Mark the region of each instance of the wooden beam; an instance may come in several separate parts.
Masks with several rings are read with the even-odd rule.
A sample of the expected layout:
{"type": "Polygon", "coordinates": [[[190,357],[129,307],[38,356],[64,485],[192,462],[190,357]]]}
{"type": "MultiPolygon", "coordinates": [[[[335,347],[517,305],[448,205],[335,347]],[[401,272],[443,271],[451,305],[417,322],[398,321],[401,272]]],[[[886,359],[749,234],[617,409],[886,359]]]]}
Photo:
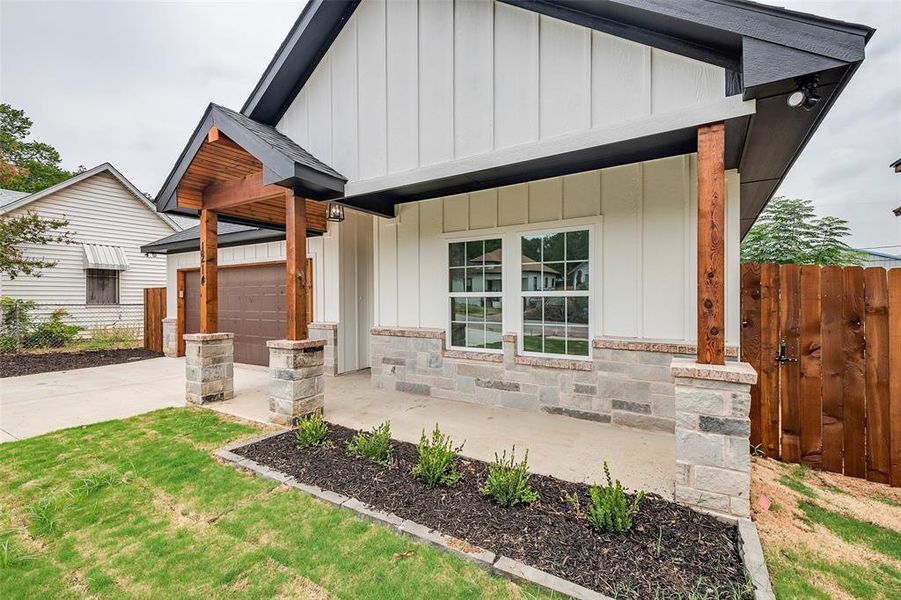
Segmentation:
{"type": "Polygon", "coordinates": [[[200,333],[218,333],[218,276],[217,253],[217,215],[215,211],[203,208],[200,212],[200,333]]]}
{"type": "Polygon", "coordinates": [[[217,142],[220,138],[220,134],[219,130],[216,126],[212,126],[208,132],[207,141],[209,143],[217,142]]]}
{"type": "Polygon", "coordinates": [[[697,304],[698,326],[697,361],[702,364],[725,364],[725,285],[725,253],[724,249],[725,203],[724,161],[725,131],[724,123],[719,122],[698,127],[697,180],[698,206],[697,262],[698,276],[697,304]]]}
{"type": "Polygon", "coordinates": [[[287,190],[285,195],[286,209],[286,294],[287,327],[286,340],[302,340],[308,337],[307,319],[306,242],[306,199],[299,197],[295,197],[292,191],[287,190]]]}
{"type": "Polygon", "coordinates": [[[286,191],[285,187],[272,184],[264,185],[262,170],[244,177],[217,183],[213,183],[205,187],[202,193],[202,207],[211,210],[221,210],[235,207],[267,199],[278,198],[283,198],[286,191]]]}

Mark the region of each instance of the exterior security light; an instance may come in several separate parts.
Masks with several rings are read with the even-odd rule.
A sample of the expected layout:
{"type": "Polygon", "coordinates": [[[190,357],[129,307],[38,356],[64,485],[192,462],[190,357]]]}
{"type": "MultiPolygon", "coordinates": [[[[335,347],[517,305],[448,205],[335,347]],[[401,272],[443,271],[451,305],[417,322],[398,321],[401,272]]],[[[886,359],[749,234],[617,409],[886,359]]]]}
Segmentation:
{"type": "Polygon", "coordinates": [[[796,80],[798,86],[797,90],[789,95],[786,100],[788,106],[792,108],[802,107],[808,111],[812,110],[820,100],[820,95],[816,93],[816,89],[818,82],[818,75],[814,75],[806,78],[800,78],[796,80]]]}
{"type": "Polygon", "coordinates": [[[326,220],[332,222],[341,222],[345,219],[344,208],[343,206],[335,203],[330,203],[327,209],[326,220]]]}

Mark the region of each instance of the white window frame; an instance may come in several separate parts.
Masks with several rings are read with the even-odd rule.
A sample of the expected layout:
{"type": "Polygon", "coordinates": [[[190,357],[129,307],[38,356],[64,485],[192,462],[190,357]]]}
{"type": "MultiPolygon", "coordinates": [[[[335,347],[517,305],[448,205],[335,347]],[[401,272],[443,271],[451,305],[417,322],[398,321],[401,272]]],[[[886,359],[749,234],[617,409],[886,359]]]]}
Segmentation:
{"type": "Polygon", "coordinates": [[[448,349],[489,354],[503,354],[503,348],[478,348],[452,345],[453,331],[452,298],[474,298],[497,297],[501,299],[502,309],[500,325],[502,338],[504,334],[508,308],[508,288],[506,277],[508,262],[506,236],[497,230],[493,230],[476,236],[456,237],[445,239],[444,256],[444,263],[445,285],[448,290],[445,294],[446,298],[446,344],[448,349]],[[501,276],[502,290],[498,292],[450,292],[450,279],[449,249],[451,244],[500,239],[502,255],[501,276]]]}
{"type": "Polygon", "coordinates": [[[592,347],[594,326],[595,298],[597,298],[596,287],[599,283],[596,255],[594,248],[595,240],[595,224],[584,223],[569,225],[562,227],[544,227],[536,226],[516,231],[517,252],[521,254],[521,245],[523,237],[546,235],[576,231],[586,231],[588,235],[588,256],[587,261],[589,265],[589,290],[539,291],[527,291],[522,289],[522,259],[516,261],[517,277],[517,289],[516,293],[518,317],[517,350],[518,354],[525,356],[587,361],[592,361],[592,347]],[[524,348],[524,334],[525,324],[522,316],[524,297],[588,297],[588,310],[587,337],[588,351],[587,355],[576,355],[529,351],[524,348]]]}

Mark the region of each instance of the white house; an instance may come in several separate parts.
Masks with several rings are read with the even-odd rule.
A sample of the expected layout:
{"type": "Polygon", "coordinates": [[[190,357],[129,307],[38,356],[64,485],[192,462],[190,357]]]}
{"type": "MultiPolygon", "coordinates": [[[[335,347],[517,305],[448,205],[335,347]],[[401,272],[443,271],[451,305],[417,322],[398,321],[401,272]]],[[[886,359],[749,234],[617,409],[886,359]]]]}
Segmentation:
{"type": "Polygon", "coordinates": [[[182,226],[172,217],[156,212],[153,204],[112,165],[105,163],[44,190],[30,194],[6,191],[0,194],[0,215],[17,216],[32,212],[46,218],[66,219],[73,243],[27,247],[27,253],[56,262],[55,266],[41,271],[39,276],[20,276],[11,280],[0,276],[0,295],[34,302],[37,306],[33,315],[37,319],[47,318],[56,309],[64,309],[68,314],[66,320],[88,328],[123,325],[139,328],[143,322],[143,288],[165,285],[165,258],[143,255],[139,250],[141,245],[180,230],[182,226]]]}
{"type": "Polygon", "coordinates": [[[322,384],[311,356],[322,345],[303,338],[326,338],[325,360],[336,373],[370,368],[374,387],[676,432],[681,501],[698,503],[691,440],[710,442],[714,470],[738,470],[736,489],[713,493],[718,510],[747,515],[747,414],[712,414],[699,425],[698,411],[678,419],[677,388],[694,395],[694,386],[741,398],[756,376],[751,366],[739,362],[739,244],[861,62],[872,28],[739,0],[615,0],[309,1],[240,112],[210,104],[156,198],[159,211],[201,217],[198,231],[148,245],[143,250],[168,254],[168,353],[181,353],[182,334],[188,333],[188,400],[203,403],[232,396],[230,359],[271,360],[270,417],[281,423],[322,406],[322,384]],[[733,447],[739,459],[724,458],[733,447]]]}

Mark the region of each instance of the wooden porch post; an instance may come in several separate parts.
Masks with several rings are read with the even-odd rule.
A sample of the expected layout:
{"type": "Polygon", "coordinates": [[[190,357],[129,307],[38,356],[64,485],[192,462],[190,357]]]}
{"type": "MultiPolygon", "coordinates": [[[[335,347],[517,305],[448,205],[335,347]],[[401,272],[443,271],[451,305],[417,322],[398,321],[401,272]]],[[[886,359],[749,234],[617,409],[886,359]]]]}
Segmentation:
{"type": "Polygon", "coordinates": [[[725,320],[724,316],[725,296],[725,255],[724,238],[725,216],[724,147],[725,130],[724,123],[720,122],[698,127],[697,178],[698,210],[697,235],[697,323],[698,327],[697,342],[697,363],[725,365],[725,320]]]}
{"type": "Polygon", "coordinates": [[[200,214],[200,333],[218,333],[218,276],[217,253],[217,212],[207,209],[201,209],[200,214]]]}
{"type": "Polygon", "coordinates": [[[286,193],[286,292],[287,330],[286,340],[305,340],[308,336],[307,320],[306,277],[306,199],[294,196],[293,191],[289,189],[286,193]]]}

